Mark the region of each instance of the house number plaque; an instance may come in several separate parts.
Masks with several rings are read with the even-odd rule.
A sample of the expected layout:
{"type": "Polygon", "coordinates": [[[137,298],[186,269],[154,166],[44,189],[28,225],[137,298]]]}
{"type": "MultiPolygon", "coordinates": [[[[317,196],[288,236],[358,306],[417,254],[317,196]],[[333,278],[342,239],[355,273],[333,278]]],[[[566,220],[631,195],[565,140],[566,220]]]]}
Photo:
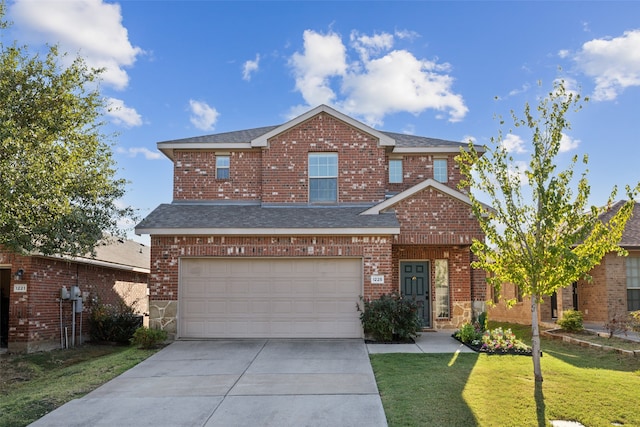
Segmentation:
{"type": "Polygon", "coordinates": [[[27,292],[27,284],[14,284],[14,292],[17,293],[23,293],[27,292]]]}
{"type": "Polygon", "coordinates": [[[374,284],[384,284],[384,276],[382,275],[372,275],[371,278],[371,283],[374,284]]]}

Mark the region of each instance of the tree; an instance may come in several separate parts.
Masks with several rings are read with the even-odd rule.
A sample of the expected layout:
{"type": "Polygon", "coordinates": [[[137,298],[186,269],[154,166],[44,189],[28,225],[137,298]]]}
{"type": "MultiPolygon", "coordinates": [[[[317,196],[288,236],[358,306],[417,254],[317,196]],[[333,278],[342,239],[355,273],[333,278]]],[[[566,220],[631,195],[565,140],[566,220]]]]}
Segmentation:
{"type": "Polygon", "coordinates": [[[55,46],[49,47],[46,55],[31,54],[26,46],[7,45],[3,42],[8,24],[3,20],[5,4],[0,1],[0,246],[20,253],[37,252],[47,255],[54,254],[82,255],[91,252],[104,232],[117,233],[117,221],[131,214],[131,209],[117,207],[117,200],[123,196],[126,182],[116,178],[116,171],[110,145],[105,143],[100,119],[105,107],[105,100],[100,96],[98,83],[101,70],[89,69],[81,57],[77,57],[67,68],[60,65],[64,57],[55,46]]]}
{"type": "Polygon", "coordinates": [[[503,132],[491,140],[493,148],[488,148],[483,156],[470,144],[468,150],[462,150],[457,160],[462,172],[461,188],[471,188],[472,209],[486,236],[486,241],[474,241],[471,248],[477,259],[473,267],[484,269],[488,274],[488,281],[499,293],[502,283],[511,283],[519,287],[523,295],[531,297],[533,366],[536,383],[543,380],[540,364],[540,341],[538,321],[538,305],[546,297],[582,278],[588,278],[588,272],[600,262],[606,253],[614,251],[621,255],[627,254],[618,245],[626,223],[632,212],[634,198],[640,188],[640,182],[634,189],[626,188],[630,200],[605,224],[598,218],[614,202],[617,192],[613,187],[607,206],[587,208],[590,187],[587,180],[587,155],[582,158],[585,170],[577,181],[573,180],[575,166],[580,159],[575,155],[566,170],[558,171],[554,161],[559,151],[564,129],[571,129],[566,116],[571,110],[577,111],[582,107],[581,97],[566,90],[563,81],[554,83],[553,91],[538,104],[536,117],[527,103],[522,118],[511,112],[515,128],[530,128],[532,151],[527,170],[518,169],[503,143],[503,132]],[[489,205],[483,204],[474,193],[477,189],[491,200],[489,205]]]}

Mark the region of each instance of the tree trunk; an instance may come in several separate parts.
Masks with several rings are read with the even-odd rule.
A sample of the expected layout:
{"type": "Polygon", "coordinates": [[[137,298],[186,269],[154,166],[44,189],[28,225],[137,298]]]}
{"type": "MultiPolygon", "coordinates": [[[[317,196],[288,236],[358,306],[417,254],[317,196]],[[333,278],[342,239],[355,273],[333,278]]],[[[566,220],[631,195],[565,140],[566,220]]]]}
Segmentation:
{"type": "Polygon", "coordinates": [[[538,319],[538,295],[532,295],[531,298],[532,324],[532,356],[535,382],[542,382],[543,380],[541,369],[541,349],[538,319]]]}

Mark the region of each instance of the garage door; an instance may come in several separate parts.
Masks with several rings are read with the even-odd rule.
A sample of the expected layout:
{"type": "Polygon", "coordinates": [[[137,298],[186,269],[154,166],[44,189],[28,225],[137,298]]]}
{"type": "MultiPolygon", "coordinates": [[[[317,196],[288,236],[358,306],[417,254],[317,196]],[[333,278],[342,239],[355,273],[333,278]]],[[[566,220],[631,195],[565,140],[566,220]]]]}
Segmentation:
{"type": "Polygon", "coordinates": [[[337,259],[275,259],[235,258],[231,259],[181,259],[179,298],[179,335],[184,338],[259,337],[263,338],[280,337],[351,338],[363,336],[356,305],[362,292],[362,265],[360,259],[341,258],[337,259]]]}

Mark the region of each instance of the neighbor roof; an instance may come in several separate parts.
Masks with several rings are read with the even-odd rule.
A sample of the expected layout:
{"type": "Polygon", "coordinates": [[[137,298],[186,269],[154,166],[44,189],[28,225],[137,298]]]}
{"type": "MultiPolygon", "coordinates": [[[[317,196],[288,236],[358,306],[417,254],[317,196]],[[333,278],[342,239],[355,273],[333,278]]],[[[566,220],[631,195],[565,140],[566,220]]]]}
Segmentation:
{"type": "MultiPolygon", "coordinates": [[[[625,227],[619,246],[629,249],[632,248],[640,248],[640,203],[635,202],[633,212],[625,227]]],[[[605,222],[609,221],[627,201],[621,200],[615,203],[604,213],[600,215],[600,219],[605,222]]]]}
{"type": "Polygon", "coordinates": [[[199,234],[234,235],[303,235],[307,234],[326,235],[399,234],[400,226],[394,213],[375,215],[359,215],[366,209],[362,207],[270,207],[255,205],[224,205],[174,202],[170,204],[162,204],[148,215],[135,229],[138,234],[170,235],[199,234]]]}

